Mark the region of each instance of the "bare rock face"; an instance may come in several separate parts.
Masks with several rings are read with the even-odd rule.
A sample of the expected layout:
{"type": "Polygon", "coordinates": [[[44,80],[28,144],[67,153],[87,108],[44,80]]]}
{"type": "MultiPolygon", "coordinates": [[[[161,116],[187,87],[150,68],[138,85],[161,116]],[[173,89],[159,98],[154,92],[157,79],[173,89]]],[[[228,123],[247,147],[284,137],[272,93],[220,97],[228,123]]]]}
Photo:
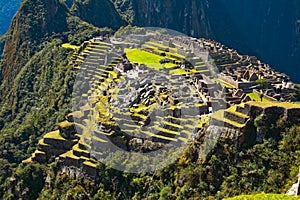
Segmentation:
{"type": "Polygon", "coordinates": [[[118,10],[125,19],[131,23],[138,26],[161,27],[173,29],[184,33],[193,36],[207,36],[211,35],[210,26],[205,15],[205,1],[182,1],[160,0],[132,0],[122,1],[122,3],[118,0],[112,1],[115,3],[118,10]],[[129,14],[132,17],[128,17],[129,14]]]}

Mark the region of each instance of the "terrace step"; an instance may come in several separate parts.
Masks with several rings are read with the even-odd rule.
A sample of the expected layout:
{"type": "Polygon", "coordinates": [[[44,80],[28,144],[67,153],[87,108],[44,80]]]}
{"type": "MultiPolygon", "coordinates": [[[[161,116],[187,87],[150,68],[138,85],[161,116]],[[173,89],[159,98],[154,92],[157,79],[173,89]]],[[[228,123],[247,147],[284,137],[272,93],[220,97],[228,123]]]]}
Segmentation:
{"type": "Polygon", "coordinates": [[[242,113],[234,111],[230,111],[226,110],[224,114],[224,117],[231,120],[241,124],[247,123],[246,122],[250,117],[242,113]]]}
{"type": "Polygon", "coordinates": [[[210,125],[222,126],[230,128],[239,129],[243,128],[245,125],[232,120],[228,119],[224,116],[225,111],[224,110],[220,110],[214,113],[213,114],[210,119],[210,125]]]}
{"type": "Polygon", "coordinates": [[[48,144],[44,142],[44,138],[43,138],[39,140],[38,143],[38,150],[46,152],[50,150],[52,148],[51,145],[48,144]]]}
{"type": "Polygon", "coordinates": [[[241,105],[237,105],[236,110],[237,112],[242,113],[246,115],[250,115],[250,106],[247,104],[239,104],[241,105]]]}
{"type": "Polygon", "coordinates": [[[42,163],[46,161],[47,160],[46,153],[42,151],[38,150],[34,150],[36,151],[32,154],[31,159],[33,161],[39,162],[42,163]]]}
{"type": "Polygon", "coordinates": [[[153,141],[164,142],[168,142],[172,141],[176,142],[179,141],[175,138],[165,136],[161,135],[154,134],[148,131],[142,131],[143,134],[148,135],[148,136],[153,138],[153,141]]]}
{"type": "Polygon", "coordinates": [[[79,157],[82,156],[86,157],[90,157],[90,155],[89,151],[82,149],[79,147],[79,144],[75,144],[72,148],[73,152],[74,155],[79,157]]]}

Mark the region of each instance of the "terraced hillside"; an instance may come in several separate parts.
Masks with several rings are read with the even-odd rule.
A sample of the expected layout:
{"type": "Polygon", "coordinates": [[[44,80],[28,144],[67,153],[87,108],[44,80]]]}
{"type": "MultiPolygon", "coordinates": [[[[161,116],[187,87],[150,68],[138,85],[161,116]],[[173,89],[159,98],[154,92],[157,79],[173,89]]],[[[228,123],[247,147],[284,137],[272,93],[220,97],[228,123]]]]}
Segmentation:
{"type": "MultiPolygon", "coordinates": [[[[142,35],[134,34],[131,38],[117,37],[111,38],[103,37],[95,38],[82,44],[80,47],[72,46],[65,44],[64,48],[72,48],[75,52],[70,61],[77,73],[77,77],[73,89],[73,112],[67,115],[65,121],[58,124],[58,130],[48,133],[39,141],[38,148],[29,159],[22,161],[26,163],[34,161],[41,162],[47,162],[53,155],[64,166],[76,166],[92,176],[96,176],[96,161],[105,159],[113,152],[121,151],[145,153],[158,150],[169,146],[180,147],[207,131],[212,130],[226,129],[225,133],[221,130],[215,138],[209,138],[216,140],[220,137],[229,137],[233,140],[239,141],[240,144],[249,138],[249,131],[253,125],[253,119],[260,115],[268,115],[273,108],[280,108],[283,115],[289,116],[291,112],[298,113],[300,104],[276,103],[272,106],[263,102],[250,103],[235,101],[236,98],[242,99],[247,95],[236,94],[240,97],[228,97],[228,91],[231,87],[224,86],[207,65],[208,61],[204,56],[197,56],[193,52],[198,50],[182,50],[183,47],[174,42],[177,36],[166,36],[147,34],[142,35]],[[227,103],[222,100],[222,95],[229,99],[227,103]]],[[[203,50],[199,55],[207,55],[203,50]]]]}
{"type": "Polygon", "coordinates": [[[208,122],[208,116],[201,115],[200,111],[203,106],[203,101],[192,82],[192,76],[202,73],[208,75],[209,71],[202,62],[200,58],[192,57],[190,67],[185,69],[185,56],[178,53],[176,48],[170,48],[159,42],[147,42],[139,48],[131,41],[119,43],[105,39],[97,38],[84,43],[80,48],[66,44],[63,47],[74,49],[76,52],[70,61],[78,73],[73,93],[74,101],[74,111],[67,116],[65,121],[58,124],[58,130],[47,134],[39,141],[38,148],[24,163],[35,161],[44,162],[55,155],[65,165],[71,165],[80,166],[91,174],[95,174],[96,159],[111,151],[114,145],[122,149],[147,152],[171,143],[179,144],[188,142],[199,129],[208,122]],[[124,66],[131,66],[127,72],[124,66]],[[160,63],[164,58],[168,63],[160,63]],[[147,54],[149,59],[140,55],[147,54]],[[149,147],[142,147],[146,142],[149,147]],[[193,67],[196,63],[200,66],[193,67]],[[130,144],[136,142],[135,146],[130,144]]]}

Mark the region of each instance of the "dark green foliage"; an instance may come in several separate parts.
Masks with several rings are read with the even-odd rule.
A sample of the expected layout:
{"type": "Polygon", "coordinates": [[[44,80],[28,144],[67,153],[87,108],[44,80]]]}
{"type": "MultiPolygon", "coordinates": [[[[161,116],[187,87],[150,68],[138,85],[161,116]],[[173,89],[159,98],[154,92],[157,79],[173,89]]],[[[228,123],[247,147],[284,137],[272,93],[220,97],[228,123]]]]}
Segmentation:
{"type": "Polygon", "coordinates": [[[83,20],[98,27],[108,27],[113,29],[117,29],[122,26],[126,24],[115,9],[114,5],[108,0],[104,0],[100,1],[96,0],[87,0],[85,1],[75,1],[71,9],[71,12],[76,16],[77,16],[83,20]]]}
{"type": "Polygon", "coordinates": [[[44,186],[45,168],[45,167],[39,164],[29,164],[25,166],[21,165],[17,168],[12,178],[9,179],[9,183],[7,185],[5,189],[4,199],[16,199],[20,198],[25,199],[36,199],[44,186]]]}
{"type": "MultiPolygon", "coordinates": [[[[75,74],[68,62],[72,52],[62,48],[61,44],[67,42],[78,45],[90,38],[110,30],[97,28],[81,19],[92,23],[97,26],[108,26],[114,28],[124,24],[118,16],[109,1],[77,1],[71,11],[79,17],[72,16],[66,6],[55,0],[48,1],[44,0],[24,0],[22,4],[22,10],[13,22],[15,29],[11,29],[7,36],[9,43],[7,62],[15,65],[4,67],[5,63],[1,61],[1,73],[3,83],[10,81],[9,87],[1,85],[1,95],[0,131],[0,198],[48,199],[175,199],[202,198],[212,196],[219,198],[245,193],[266,192],[283,193],[291,186],[297,175],[299,163],[299,130],[299,126],[294,126],[282,119],[276,123],[258,117],[255,121],[255,126],[268,126],[266,137],[262,144],[250,145],[246,148],[240,147],[227,139],[220,140],[212,151],[207,157],[204,163],[198,162],[198,145],[202,141],[194,141],[187,149],[185,155],[179,158],[177,162],[152,174],[130,174],[118,171],[99,163],[99,180],[90,180],[82,174],[78,176],[62,173],[57,166],[33,164],[16,166],[33,152],[41,135],[54,129],[55,124],[63,120],[66,114],[71,111],[70,103],[75,74]],[[58,13],[52,12],[52,7],[59,9],[58,13]],[[105,11],[96,16],[100,8],[105,11]],[[46,176],[51,178],[45,184],[46,176]]],[[[187,32],[191,31],[191,24],[186,23],[181,26],[177,19],[183,19],[185,7],[202,8],[202,4],[192,6],[183,2],[174,5],[183,8],[179,16],[172,8],[166,10],[176,17],[170,21],[170,24],[160,23],[161,14],[152,13],[151,21],[146,24],[169,26],[187,32]]],[[[131,5],[129,10],[122,10],[129,1],[115,1],[126,20],[146,25],[144,17],[140,18],[143,6],[137,4],[131,5]],[[136,10],[136,17],[131,12],[131,8],[136,10]]],[[[128,164],[127,168],[136,167],[136,163],[132,163],[121,156],[115,156],[110,163],[117,163],[121,160],[128,164]]],[[[194,26],[201,28],[207,25],[195,22],[194,26]]]]}
{"type": "Polygon", "coordinates": [[[256,80],[256,82],[258,85],[260,89],[265,89],[266,88],[268,84],[267,80],[263,78],[264,79],[260,79],[256,80]]]}
{"type": "MultiPolygon", "coordinates": [[[[214,149],[208,156],[206,162],[202,164],[194,160],[193,148],[189,148],[184,156],[179,159],[177,163],[157,172],[154,175],[150,174],[130,175],[106,168],[103,164],[99,170],[103,179],[99,180],[106,186],[104,191],[110,191],[113,197],[120,199],[128,198],[139,199],[147,198],[150,199],[186,199],[194,197],[199,199],[210,196],[214,196],[218,198],[259,192],[274,193],[282,193],[286,192],[296,178],[300,163],[299,159],[299,147],[300,137],[296,134],[300,131],[299,126],[294,126],[290,127],[288,123],[284,123],[279,126],[274,125],[267,132],[281,131],[282,133],[278,140],[273,138],[265,139],[262,144],[257,144],[246,149],[242,148],[237,148],[236,145],[228,140],[220,140],[214,149]]],[[[271,136],[273,134],[266,134],[271,136]]]]}
{"type": "Polygon", "coordinates": [[[97,28],[90,24],[81,20],[80,18],[74,16],[70,16],[67,18],[69,33],[68,31],[67,39],[69,43],[76,45],[80,45],[85,41],[101,34],[106,32],[108,33],[112,31],[111,29],[107,28],[97,28]]]}
{"type": "Polygon", "coordinates": [[[3,127],[0,132],[0,138],[4,145],[0,147],[1,151],[0,156],[7,159],[11,162],[19,162],[30,154],[39,136],[47,131],[53,130],[55,124],[64,118],[65,114],[71,110],[67,105],[70,101],[72,90],[71,86],[74,81],[74,73],[67,62],[67,51],[61,47],[61,40],[54,40],[50,43],[44,44],[43,50],[36,54],[23,68],[16,78],[12,90],[15,94],[12,100],[12,106],[3,106],[0,115],[0,121],[3,127]]]}

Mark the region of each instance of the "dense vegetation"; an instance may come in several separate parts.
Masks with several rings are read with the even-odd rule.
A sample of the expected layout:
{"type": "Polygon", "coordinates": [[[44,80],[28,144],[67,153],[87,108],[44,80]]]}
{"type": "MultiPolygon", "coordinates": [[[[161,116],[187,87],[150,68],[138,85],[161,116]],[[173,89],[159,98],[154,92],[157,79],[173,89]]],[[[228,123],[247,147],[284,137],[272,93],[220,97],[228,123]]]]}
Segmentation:
{"type": "MultiPolygon", "coordinates": [[[[145,198],[152,199],[186,199],[190,198],[199,199],[211,197],[219,199],[225,197],[235,196],[241,194],[247,194],[264,192],[267,193],[284,193],[293,184],[296,179],[298,172],[300,149],[299,145],[300,139],[299,133],[300,129],[300,125],[292,125],[281,118],[277,123],[273,123],[271,128],[268,129],[268,133],[266,139],[260,144],[238,147],[230,140],[225,138],[219,141],[217,145],[208,156],[206,161],[203,163],[198,162],[198,150],[199,140],[194,141],[186,150],[184,155],[167,168],[157,171],[153,174],[129,174],[114,170],[100,163],[98,164],[99,174],[99,180],[93,180],[86,177],[82,174],[76,175],[74,170],[73,175],[60,172],[55,163],[47,165],[33,164],[25,165],[19,165],[12,173],[12,178],[9,177],[4,169],[13,169],[8,166],[7,160],[1,160],[1,180],[5,198],[12,197],[10,191],[15,191],[12,196],[28,199],[39,196],[40,199],[55,199],[59,198],[68,199],[141,199],[145,198]],[[279,137],[273,136],[279,132],[281,133],[279,137]],[[38,184],[32,184],[31,180],[35,180],[38,184]]],[[[116,161],[123,158],[115,157],[116,161]]]]}

